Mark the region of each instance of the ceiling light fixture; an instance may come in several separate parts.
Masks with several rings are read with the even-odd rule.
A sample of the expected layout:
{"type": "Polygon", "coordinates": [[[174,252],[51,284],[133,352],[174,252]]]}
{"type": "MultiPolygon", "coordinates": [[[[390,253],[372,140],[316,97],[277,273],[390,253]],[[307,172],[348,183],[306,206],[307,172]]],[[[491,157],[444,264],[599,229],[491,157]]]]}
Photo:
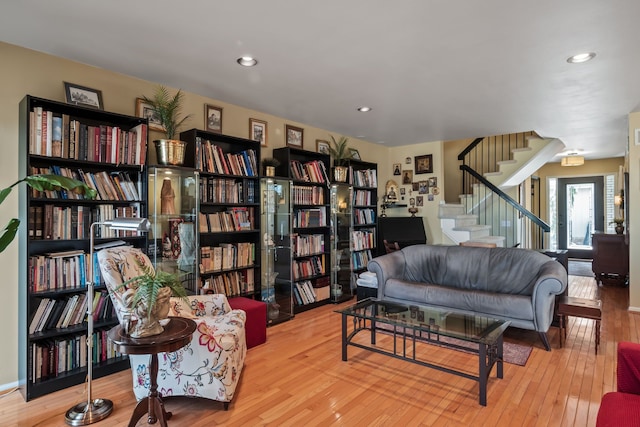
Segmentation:
{"type": "Polygon", "coordinates": [[[561,166],[580,166],[584,164],[584,156],[576,155],[569,155],[567,156],[562,158],[561,162],[561,166]]]}
{"type": "Polygon", "coordinates": [[[244,56],[237,59],[237,63],[243,66],[248,67],[252,67],[256,65],[257,65],[258,61],[254,58],[250,56],[244,56]]]}
{"type": "Polygon", "coordinates": [[[583,53],[571,56],[572,57],[567,58],[567,62],[570,63],[581,63],[586,62],[594,58],[597,55],[593,52],[589,52],[587,53],[583,53]]]}
{"type": "Polygon", "coordinates": [[[372,110],[372,108],[370,107],[365,106],[362,106],[357,108],[357,110],[360,112],[368,112],[372,110]]]}

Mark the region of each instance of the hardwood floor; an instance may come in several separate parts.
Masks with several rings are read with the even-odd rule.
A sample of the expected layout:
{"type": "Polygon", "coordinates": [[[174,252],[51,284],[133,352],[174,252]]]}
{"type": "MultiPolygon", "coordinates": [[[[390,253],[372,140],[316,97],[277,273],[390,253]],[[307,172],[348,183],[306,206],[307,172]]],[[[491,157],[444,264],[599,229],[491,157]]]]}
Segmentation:
{"type": "MultiPolygon", "coordinates": [[[[464,426],[475,425],[504,426],[593,426],[602,394],[615,389],[616,346],[619,341],[639,341],[640,315],[627,312],[628,292],[626,288],[598,288],[593,278],[570,276],[570,295],[588,298],[600,298],[604,302],[600,353],[594,354],[594,321],[571,317],[568,324],[567,340],[563,348],[559,349],[557,328],[550,329],[551,352],[545,351],[535,332],[509,329],[505,340],[533,345],[534,349],[525,367],[505,363],[504,380],[497,379],[494,372],[488,386],[488,407],[481,407],[477,401],[478,386],[476,382],[355,348],[349,348],[349,362],[340,361],[340,316],[332,311],[338,306],[329,305],[298,315],[291,321],[269,328],[267,343],[249,350],[239,386],[228,411],[224,411],[222,404],[203,400],[181,398],[169,399],[165,405],[173,414],[170,426],[247,426],[262,425],[285,426],[303,425],[312,426],[340,425],[349,426],[464,426]]],[[[70,407],[86,398],[83,386],[77,386],[25,403],[18,391],[0,398],[0,426],[64,426],[64,414],[70,407]]],[[[93,396],[111,399],[114,403],[114,412],[97,426],[126,426],[136,402],[131,389],[131,375],[129,370],[93,381],[93,396]]],[[[471,356],[457,351],[443,350],[434,355],[435,361],[475,369],[477,361],[471,356]]],[[[137,424],[146,425],[146,417],[137,424]]]]}

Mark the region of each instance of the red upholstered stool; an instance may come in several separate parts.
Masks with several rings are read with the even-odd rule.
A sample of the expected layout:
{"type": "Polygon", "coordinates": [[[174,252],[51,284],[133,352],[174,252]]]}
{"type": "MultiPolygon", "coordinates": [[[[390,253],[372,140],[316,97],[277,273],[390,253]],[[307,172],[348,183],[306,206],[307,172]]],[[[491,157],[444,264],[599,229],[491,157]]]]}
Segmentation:
{"type": "Polygon", "coordinates": [[[266,330],[267,308],[267,304],[263,302],[243,297],[228,298],[229,305],[234,309],[240,309],[246,311],[246,322],[245,327],[247,348],[251,348],[266,342],[266,330]]]}

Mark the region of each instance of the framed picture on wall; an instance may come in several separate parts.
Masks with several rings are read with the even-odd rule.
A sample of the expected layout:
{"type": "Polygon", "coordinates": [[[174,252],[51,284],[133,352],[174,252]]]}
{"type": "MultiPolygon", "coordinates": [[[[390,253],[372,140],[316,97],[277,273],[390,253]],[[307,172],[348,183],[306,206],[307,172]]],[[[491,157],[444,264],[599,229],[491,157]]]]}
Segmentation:
{"type": "Polygon", "coordinates": [[[207,104],[205,104],[205,127],[206,131],[218,133],[222,133],[222,116],[223,108],[207,104]]]}
{"type": "Polygon", "coordinates": [[[298,148],[303,148],[303,129],[301,128],[286,124],[285,127],[286,141],[286,145],[298,148]]]}
{"type": "Polygon", "coordinates": [[[67,82],[64,82],[66,101],[69,104],[102,110],[104,110],[104,107],[102,97],[102,92],[98,90],[67,82]]]}
{"type": "Polygon", "coordinates": [[[267,146],[267,122],[261,120],[250,118],[249,121],[249,139],[256,141],[259,141],[261,146],[267,146]]]}
{"type": "Polygon", "coordinates": [[[415,164],[414,169],[416,174],[433,173],[432,155],[430,153],[429,155],[415,156],[414,160],[415,164]]]}
{"type": "Polygon", "coordinates": [[[141,98],[136,98],[136,116],[139,117],[148,119],[148,126],[150,130],[164,132],[165,130],[161,123],[159,115],[151,105],[147,103],[141,98]]]}
{"type": "Polygon", "coordinates": [[[330,148],[329,142],[325,140],[316,139],[316,150],[318,153],[325,154],[329,155],[330,153],[329,146],[330,148]]]}

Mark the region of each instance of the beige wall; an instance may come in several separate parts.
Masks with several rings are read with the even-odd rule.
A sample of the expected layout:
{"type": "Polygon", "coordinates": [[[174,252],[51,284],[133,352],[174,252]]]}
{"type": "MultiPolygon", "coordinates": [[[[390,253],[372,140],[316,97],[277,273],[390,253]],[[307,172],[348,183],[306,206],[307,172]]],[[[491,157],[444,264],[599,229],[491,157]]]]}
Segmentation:
{"type": "Polygon", "coordinates": [[[636,141],[635,129],[640,129],[640,112],[634,112],[629,115],[629,147],[627,169],[629,173],[629,189],[627,199],[629,206],[629,246],[630,254],[629,297],[630,310],[636,311],[640,311],[640,263],[636,262],[640,259],[640,216],[636,213],[640,211],[640,145],[640,141],[636,141]]]}
{"type": "MultiPolygon", "coordinates": [[[[48,99],[64,101],[64,81],[102,90],[105,110],[130,115],[135,115],[135,99],[143,94],[151,95],[156,84],[109,71],[81,64],[3,43],[0,43],[0,56],[2,63],[0,70],[1,91],[0,96],[0,140],[5,153],[0,158],[0,187],[8,186],[18,179],[18,103],[27,94],[48,99]]],[[[304,148],[315,151],[315,139],[328,140],[330,131],[309,126],[238,106],[190,93],[185,93],[185,113],[192,113],[193,117],[185,125],[184,129],[204,128],[204,104],[211,104],[223,107],[223,133],[244,138],[248,137],[250,117],[268,121],[268,147],[262,150],[262,158],[270,156],[273,148],[284,146],[284,122],[304,128],[304,148]]],[[[0,285],[0,291],[5,302],[0,313],[0,341],[5,347],[0,368],[0,389],[13,386],[17,380],[18,352],[18,243],[16,240],[0,257],[0,269],[4,278],[0,285]]],[[[387,161],[390,148],[351,138],[349,146],[358,149],[363,160],[380,163],[380,181],[384,183],[391,167],[387,161]]],[[[0,211],[0,223],[4,226],[10,218],[18,216],[18,194],[14,191],[4,203],[0,211]]],[[[160,134],[152,134],[150,139],[158,138],[160,134]]],[[[336,138],[341,135],[332,133],[336,138]]]]}
{"type": "Polygon", "coordinates": [[[446,160],[446,167],[444,171],[444,199],[446,203],[460,203],[460,198],[462,186],[462,174],[459,169],[459,167],[462,163],[462,161],[458,160],[458,156],[474,139],[463,139],[465,140],[447,141],[443,144],[443,155],[446,160]]]}

